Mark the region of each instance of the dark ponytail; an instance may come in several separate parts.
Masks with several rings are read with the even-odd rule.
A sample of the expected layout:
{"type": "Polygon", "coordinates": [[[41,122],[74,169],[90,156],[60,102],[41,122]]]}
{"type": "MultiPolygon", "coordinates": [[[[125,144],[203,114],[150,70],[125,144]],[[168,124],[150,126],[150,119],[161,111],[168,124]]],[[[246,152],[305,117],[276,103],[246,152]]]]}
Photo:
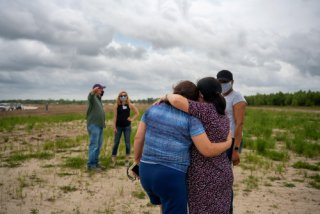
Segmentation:
{"type": "Polygon", "coordinates": [[[216,108],[218,113],[222,115],[225,115],[226,103],[225,99],[221,94],[217,94],[219,95],[213,100],[213,102],[216,108]]]}
{"type": "Polygon", "coordinates": [[[197,84],[197,86],[199,90],[203,96],[204,101],[211,103],[213,103],[217,111],[220,115],[225,115],[226,103],[225,98],[221,95],[221,91],[222,91],[220,83],[214,78],[212,77],[207,77],[200,79],[197,84]]]}

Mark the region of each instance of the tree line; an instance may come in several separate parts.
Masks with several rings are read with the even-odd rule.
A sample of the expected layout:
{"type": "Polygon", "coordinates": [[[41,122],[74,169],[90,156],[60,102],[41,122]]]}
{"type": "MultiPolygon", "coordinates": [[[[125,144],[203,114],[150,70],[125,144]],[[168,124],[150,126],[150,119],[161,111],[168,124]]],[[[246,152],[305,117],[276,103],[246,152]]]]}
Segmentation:
{"type": "MultiPolygon", "coordinates": [[[[248,105],[255,106],[267,105],[274,106],[320,106],[320,92],[304,91],[300,91],[302,90],[292,93],[286,93],[280,92],[268,94],[261,94],[246,96],[245,97],[248,103],[248,105]]],[[[46,100],[42,99],[36,100],[27,99],[23,100],[4,100],[0,101],[2,103],[11,103],[34,104],[47,104],[45,103],[52,104],[86,104],[88,100],[76,100],[60,99],[56,100],[52,99],[46,100]]],[[[158,98],[147,98],[145,99],[132,100],[133,103],[142,104],[151,104],[155,102],[158,98]]],[[[103,103],[107,104],[111,104],[115,103],[115,99],[109,100],[103,100],[103,103]]]]}
{"type": "Polygon", "coordinates": [[[320,106],[320,92],[304,91],[300,91],[302,90],[292,93],[282,93],[282,92],[267,94],[260,94],[249,96],[245,96],[246,101],[247,99],[248,105],[257,106],[263,105],[278,106],[320,106]]]}

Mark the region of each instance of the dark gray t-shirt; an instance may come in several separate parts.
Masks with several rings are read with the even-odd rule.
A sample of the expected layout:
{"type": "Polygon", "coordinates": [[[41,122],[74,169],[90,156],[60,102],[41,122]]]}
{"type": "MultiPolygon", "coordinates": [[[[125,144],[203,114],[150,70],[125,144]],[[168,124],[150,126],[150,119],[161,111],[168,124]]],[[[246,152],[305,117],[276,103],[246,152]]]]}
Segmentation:
{"type": "Polygon", "coordinates": [[[94,124],[100,127],[104,128],[105,126],[105,113],[102,102],[101,101],[97,96],[90,93],[89,93],[88,97],[88,101],[87,118],[87,125],[94,124]]]}

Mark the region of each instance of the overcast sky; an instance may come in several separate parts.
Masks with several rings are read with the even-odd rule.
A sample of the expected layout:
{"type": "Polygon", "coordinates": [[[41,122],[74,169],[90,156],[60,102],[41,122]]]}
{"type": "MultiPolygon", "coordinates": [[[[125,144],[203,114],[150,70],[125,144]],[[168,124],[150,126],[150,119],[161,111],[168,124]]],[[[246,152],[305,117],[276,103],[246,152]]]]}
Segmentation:
{"type": "Polygon", "coordinates": [[[68,99],[85,100],[93,84],[100,83],[107,86],[104,99],[114,99],[121,90],[126,90],[132,99],[158,97],[171,91],[173,85],[182,80],[190,80],[195,82],[202,77],[213,76],[222,69],[230,70],[234,75],[235,82],[234,88],[246,95],[253,95],[258,93],[293,92],[300,90],[320,91],[320,0],[314,0],[150,0],[30,0],[0,0],[0,99],[68,99]]]}

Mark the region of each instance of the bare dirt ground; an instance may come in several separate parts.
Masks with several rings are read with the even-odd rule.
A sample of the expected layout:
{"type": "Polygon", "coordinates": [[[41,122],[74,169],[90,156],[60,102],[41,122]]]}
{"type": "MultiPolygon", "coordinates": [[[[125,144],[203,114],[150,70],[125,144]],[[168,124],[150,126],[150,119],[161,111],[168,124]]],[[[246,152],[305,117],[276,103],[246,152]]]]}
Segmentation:
{"type": "MultiPolygon", "coordinates": [[[[111,167],[101,172],[88,173],[85,168],[79,169],[64,168],[65,158],[78,156],[87,158],[87,151],[88,139],[83,139],[79,146],[63,150],[55,153],[53,158],[47,160],[31,159],[22,162],[20,166],[10,167],[6,163],[5,159],[16,151],[34,151],[40,148],[43,143],[49,140],[54,140],[66,138],[73,138],[87,134],[84,120],[70,122],[51,125],[29,130],[22,126],[10,132],[0,132],[0,214],[15,213],[113,213],[117,214],[127,213],[148,214],[159,213],[159,208],[149,204],[148,198],[144,193],[139,181],[130,181],[126,175],[126,168],[120,164],[115,167],[111,167]]],[[[242,161],[240,166],[234,166],[234,187],[235,195],[234,204],[234,214],[259,213],[297,213],[319,213],[320,205],[320,190],[310,186],[308,176],[315,174],[314,171],[293,168],[292,164],[298,160],[318,163],[320,158],[308,159],[291,154],[290,162],[280,163],[269,160],[270,165],[249,165],[245,159],[253,152],[245,149],[242,154],[242,161]]],[[[63,106],[50,105],[48,113],[44,110],[44,106],[29,112],[24,111],[18,112],[1,113],[0,117],[10,116],[10,114],[31,115],[61,114],[71,112],[85,112],[85,106],[81,105],[63,106]]],[[[113,138],[109,136],[105,141],[101,156],[110,154],[113,138]]],[[[109,120],[107,129],[111,128],[109,120]]],[[[108,111],[112,108],[107,106],[108,111]]]]}

